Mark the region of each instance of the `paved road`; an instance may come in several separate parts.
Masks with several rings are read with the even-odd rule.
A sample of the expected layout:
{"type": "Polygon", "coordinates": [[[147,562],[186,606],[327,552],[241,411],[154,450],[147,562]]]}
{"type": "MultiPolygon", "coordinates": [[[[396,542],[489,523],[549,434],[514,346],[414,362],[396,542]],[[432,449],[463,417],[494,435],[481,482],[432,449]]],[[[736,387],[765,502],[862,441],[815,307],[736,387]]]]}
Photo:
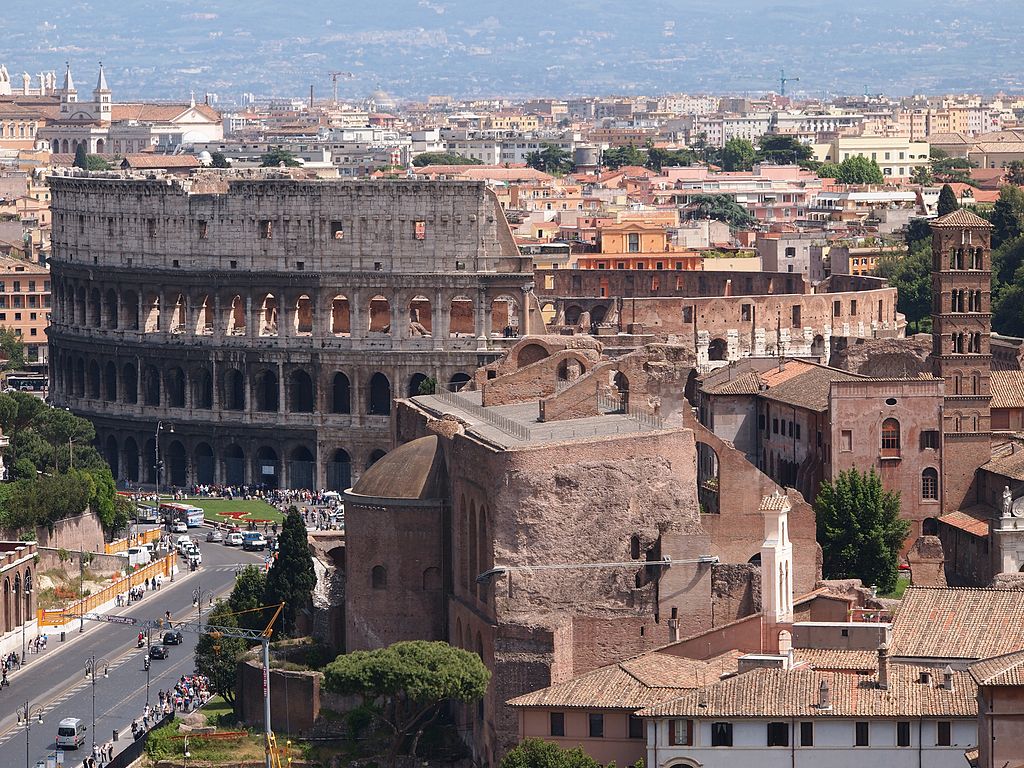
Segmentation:
{"type": "MultiPolygon", "coordinates": [[[[86,633],[69,632],[64,645],[51,632],[48,650],[38,655],[29,654],[26,667],[10,675],[10,686],[0,691],[0,768],[31,768],[53,751],[58,721],[66,717],[79,717],[88,725],[87,742],[79,751],[66,751],[65,766],[77,765],[92,746],[93,686],[83,675],[86,662],[92,653],[110,663],[108,677],[97,675],[95,686],[96,741],[102,744],[111,739],[113,730],[129,727],[133,719],[140,717],[147,698],[147,676],[143,666],[144,649],[137,649],[137,627],[86,621],[86,633]],[[28,700],[43,711],[43,725],[34,722],[28,734],[29,750],[26,762],[26,731],[17,721],[15,711],[28,700]]],[[[234,582],[237,564],[262,563],[262,555],[203,541],[206,530],[198,535],[204,562],[198,572],[177,574],[173,583],[165,580],[160,590],[147,592],[143,600],[127,608],[112,609],[119,615],[132,616],[140,621],[162,618],[168,609],[175,619],[195,618],[196,610],[192,605],[192,592],[199,586],[205,595],[227,593],[234,582]]],[[[156,703],[159,689],[171,689],[179,677],[193,672],[193,653],[197,636],[186,632],[183,645],[171,647],[168,660],[153,660],[150,671],[150,701],[156,703]]],[[[153,643],[160,641],[154,631],[153,643]]]]}

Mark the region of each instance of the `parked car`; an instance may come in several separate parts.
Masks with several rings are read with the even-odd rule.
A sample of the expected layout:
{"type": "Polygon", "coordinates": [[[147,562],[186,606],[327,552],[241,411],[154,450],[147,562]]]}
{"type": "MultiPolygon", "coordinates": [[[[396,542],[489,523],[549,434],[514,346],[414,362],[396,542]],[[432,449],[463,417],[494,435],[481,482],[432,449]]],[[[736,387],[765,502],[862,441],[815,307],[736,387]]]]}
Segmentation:
{"type": "Polygon", "coordinates": [[[81,719],[77,718],[66,718],[59,721],[57,735],[55,741],[57,748],[67,748],[76,749],[84,743],[87,727],[81,719]]]}
{"type": "Polygon", "coordinates": [[[169,652],[165,646],[161,645],[153,645],[149,651],[149,657],[152,659],[158,659],[163,660],[168,658],[169,652]]]}
{"type": "Polygon", "coordinates": [[[209,542],[218,543],[222,542],[224,537],[222,532],[218,529],[213,529],[207,534],[206,541],[209,542]]]}
{"type": "Polygon", "coordinates": [[[180,645],[183,641],[183,634],[179,631],[168,631],[163,636],[162,641],[163,645],[180,645]]]}
{"type": "Polygon", "coordinates": [[[176,541],[175,546],[179,554],[184,554],[187,549],[194,545],[192,539],[187,535],[180,535],[176,541]]]}
{"type": "Polygon", "coordinates": [[[267,546],[267,541],[263,534],[256,532],[248,532],[243,535],[243,549],[249,551],[263,551],[267,546]]]}
{"type": "Polygon", "coordinates": [[[183,521],[178,520],[174,522],[172,526],[172,532],[177,533],[187,533],[188,529],[187,524],[183,521]]]}
{"type": "Polygon", "coordinates": [[[230,532],[224,539],[224,545],[229,546],[243,546],[243,535],[238,532],[230,532]]]}
{"type": "Polygon", "coordinates": [[[202,559],[201,552],[198,547],[193,547],[186,550],[185,555],[188,560],[190,565],[202,565],[202,559]]]}

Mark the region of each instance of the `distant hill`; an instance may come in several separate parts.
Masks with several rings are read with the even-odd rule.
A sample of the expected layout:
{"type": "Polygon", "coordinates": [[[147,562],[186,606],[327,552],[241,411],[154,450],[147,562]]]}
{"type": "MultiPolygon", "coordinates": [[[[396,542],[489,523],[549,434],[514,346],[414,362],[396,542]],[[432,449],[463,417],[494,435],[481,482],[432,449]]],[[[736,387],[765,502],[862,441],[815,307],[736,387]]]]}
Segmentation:
{"type": "Polygon", "coordinates": [[[402,99],[429,95],[490,96],[663,93],[672,91],[754,93],[777,88],[780,67],[801,80],[788,86],[791,93],[819,96],[865,92],[899,94],[964,90],[1024,90],[1017,37],[1024,24],[1024,4],[1017,0],[906,0],[814,1],[730,0],[524,0],[496,3],[479,0],[386,0],[374,3],[315,0],[306,2],[203,0],[108,2],[12,0],[3,11],[0,60],[14,74],[60,68],[70,58],[80,91],[92,88],[97,60],[104,60],[115,97],[183,98],[189,91],[303,96],[312,83],[321,97],[330,93],[330,70],[351,71],[358,77],[338,83],[341,95],[360,99],[380,88],[402,99]]]}

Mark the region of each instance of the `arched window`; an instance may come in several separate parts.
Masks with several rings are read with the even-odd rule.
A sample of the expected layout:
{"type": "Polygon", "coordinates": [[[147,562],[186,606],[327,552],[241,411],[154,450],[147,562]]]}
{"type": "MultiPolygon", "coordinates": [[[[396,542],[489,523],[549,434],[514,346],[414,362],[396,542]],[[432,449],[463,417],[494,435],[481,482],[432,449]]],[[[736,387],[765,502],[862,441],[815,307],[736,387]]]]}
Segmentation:
{"type": "Polygon", "coordinates": [[[371,585],[373,589],[382,590],[387,587],[387,572],[385,567],[380,565],[372,567],[371,576],[371,585]]]}
{"type": "Polygon", "coordinates": [[[921,496],[923,500],[938,500],[938,474],[936,468],[927,468],[922,472],[921,479],[921,496]]]}
{"type": "Polygon", "coordinates": [[[897,419],[892,418],[888,418],[883,421],[882,426],[881,449],[883,457],[898,457],[900,454],[900,425],[897,419]]]}
{"type": "Polygon", "coordinates": [[[339,372],[333,377],[332,392],[332,413],[341,414],[347,414],[351,412],[350,395],[350,383],[348,377],[343,373],[339,372]]]}

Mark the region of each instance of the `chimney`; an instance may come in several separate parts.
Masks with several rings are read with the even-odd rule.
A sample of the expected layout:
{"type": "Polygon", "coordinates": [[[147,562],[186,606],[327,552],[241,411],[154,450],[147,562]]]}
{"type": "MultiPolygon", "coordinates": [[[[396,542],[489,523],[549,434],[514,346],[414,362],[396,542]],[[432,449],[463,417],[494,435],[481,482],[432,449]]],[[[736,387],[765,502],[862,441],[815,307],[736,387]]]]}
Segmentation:
{"type": "Polygon", "coordinates": [[[943,671],[943,680],[942,687],[948,691],[952,691],[954,687],[953,678],[953,670],[948,664],[943,671]]]}
{"type": "Polygon", "coordinates": [[[819,699],[817,707],[820,710],[831,710],[832,707],[831,702],[830,688],[827,680],[823,678],[821,681],[819,688],[819,699]]]}
{"type": "Polygon", "coordinates": [[[929,670],[922,670],[920,673],[919,682],[923,684],[930,685],[932,682],[932,672],[929,670]]]}
{"type": "Polygon", "coordinates": [[[877,649],[878,661],[877,688],[884,690],[888,689],[888,674],[889,652],[889,647],[887,643],[883,642],[877,649]]]}

